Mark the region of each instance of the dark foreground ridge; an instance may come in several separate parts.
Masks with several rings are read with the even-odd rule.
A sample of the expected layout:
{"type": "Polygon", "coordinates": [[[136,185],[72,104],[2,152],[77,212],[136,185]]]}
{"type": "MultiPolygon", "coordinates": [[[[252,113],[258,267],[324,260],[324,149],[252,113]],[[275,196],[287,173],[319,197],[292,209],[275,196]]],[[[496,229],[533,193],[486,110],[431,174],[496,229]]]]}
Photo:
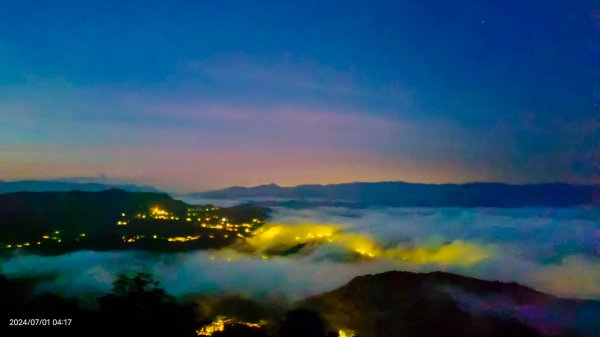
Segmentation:
{"type": "Polygon", "coordinates": [[[418,337],[505,337],[509,336],[526,337],[596,337],[600,324],[600,302],[560,299],[513,283],[491,282],[440,272],[421,274],[405,272],[388,272],[382,274],[362,276],[335,290],[300,302],[290,311],[268,309],[261,304],[242,297],[225,297],[218,299],[199,297],[176,298],[167,294],[149,274],[120,275],[114,283],[112,293],[93,299],[82,300],[35,292],[35,284],[44,280],[8,279],[0,275],[0,312],[5,323],[12,319],[34,318],[51,319],[38,326],[16,320],[17,325],[3,324],[0,328],[1,336],[35,335],[68,336],[104,336],[113,334],[143,336],[213,336],[217,337],[238,336],[273,337],[418,337]]]}
{"type": "Polygon", "coordinates": [[[443,272],[419,273],[393,271],[380,274],[356,277],[347,284],[331,292],[310,298],[303,303],[306,307],[319,311],[330,324],[346,327],[365,337],[386,336],[441,336],[494,336],[596,336],[600,329],[600,302],[557,298],[514,283],[481,280],[443,272]]]}
{"type": "Polygon", "coordinates": [[[596,204],[600,195],[600,187],[595,185],[577,185],[557,183],[541,184],[515,185],[499,183],[437,184],[426,184],[399,182],[385,182],[365,183],[358,182],[354,183],[331,185],[302,185],[294,187],[281,187],[275,184],[252,187],[232,187],[220,190],[196,193],[190,195],[194,197],[218,199],[250,199],[273,198],[289,200],[297,200],[317,203],[322,202],[342,202],[366,205],[408,206],[427,207],[525,207],[532,206],[563,207],[596,204]]]}

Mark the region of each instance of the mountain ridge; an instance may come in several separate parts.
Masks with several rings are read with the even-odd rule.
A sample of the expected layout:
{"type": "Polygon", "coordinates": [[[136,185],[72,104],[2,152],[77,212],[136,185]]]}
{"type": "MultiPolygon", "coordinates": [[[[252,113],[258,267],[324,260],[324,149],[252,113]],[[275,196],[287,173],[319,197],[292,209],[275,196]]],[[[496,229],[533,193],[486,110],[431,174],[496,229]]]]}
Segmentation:
{"type": "Polygon", "coordinates": [[[505,207],[554,206],[561,207],[597,204],[600,199],[600,185],[585,185],[562,183],[512,184],[493,182],[477,182],[461,184],[434,184],[412,183],[400,181],[388,181],[386,182],[357,182],[331,185],[309,184],[290,187],[282,187],[276,184],[261,185],[253,187],[232,186],[224,189],[193,193],[189,194],[190,197],[214,199],[244,199],[267,198],[307,201],[342,201],[351,203],[371,205],[400,206],[445,207],[505,207]]]}
{"type": "Polygon", "coordinates": [[[28,180],[6,181],[0,180],[0,194],[20,192],[59,192],[76,191],[95,192],[113,189],[118,189],[130,192],[153,192],[157,193],[162,192],[152,186],[129,184],[117,184],[90,182],[75,182],[55,180],[28,180]]]}
{"type": "Polygon", "coordinates": [[[220,208],[210,205],[192,205],[176,199],[166,193],[144,192],[130,192],[116,189],[95,192],[79,191],[51,192],[20,192],[0,194],[0,256],[4,253],[9,254],[14,251],[33,251],[44,254],[63,253],[67,251],[87,249],[140,249],[168,251],[212,248],[228,244],[244,234],[236,235],[223,235],[225,218],[228,224],[236,229],[244,223],[251,224],[243,227],[249,232],[262,224],[269,211],[249,204],[220,208]]]}
{"type": "Polygon", "coordinates": [[[358,276],[334,290],[310,297],[301,303],[301,307],[320,312],[334,329],[349,329],[364,337],[387,336],[438,336],[441,330],[445,336],[568,336],[592,337],[600,328],[600,302],[591,300],[576,300],[559,298],[513,282],[489,281],[441,271],[418,273],[403,271],[390,271],[382,273],[358,276]],[[552,317],[572,317],[572,320],[556,320],[552,317]]]}

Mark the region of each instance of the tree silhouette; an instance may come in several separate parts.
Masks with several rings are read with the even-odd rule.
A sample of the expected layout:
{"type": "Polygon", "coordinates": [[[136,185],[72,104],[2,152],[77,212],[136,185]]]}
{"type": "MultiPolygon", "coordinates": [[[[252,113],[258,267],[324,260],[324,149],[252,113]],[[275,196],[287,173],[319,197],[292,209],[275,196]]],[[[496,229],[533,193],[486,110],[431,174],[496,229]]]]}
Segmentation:
{"type": "Polygon", "coordinates": [[[178,336],[195,336],[194,330],[198,325],[198,320],[194,308],[190,305],[179,305],[174,298],[166,294],[164,290],[159,287],[159,283],[153,279],[151,275],[146,273],[139,273],[133,276],[121,275],[113,282],[113,293],[100,298],[99,303],[100,319],[109,324],[107,333],[114,332],[117,326],[119,332],[128,335],[153,335],[178,336]]]}
{"type": "Polygon", "coordinates": [[[123,297],[131,296],[136,297],[134,296],[154,297],[166,300],[168,299],[168,297],[163,289],[159,288],[159,282],[153,279],[152,275],[142,272],[130,277],[125,274],[120,274],[113,283],[113,293],[118,296],[125,296],[123,297]]]}

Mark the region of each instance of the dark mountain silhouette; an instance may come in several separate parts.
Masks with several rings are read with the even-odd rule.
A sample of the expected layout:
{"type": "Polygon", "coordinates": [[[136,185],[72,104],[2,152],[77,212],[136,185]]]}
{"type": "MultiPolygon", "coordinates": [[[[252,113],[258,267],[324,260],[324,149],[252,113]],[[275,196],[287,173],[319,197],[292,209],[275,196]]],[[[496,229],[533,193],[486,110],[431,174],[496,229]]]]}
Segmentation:
{"type": "MultiPolygon", "coordinates": [[[[561,299],[513,283],[491,282],[440,272],[421,274],[406,272],[388,272],[380,274],[357,277],[338,289],[303,301],[300,308],[285,312],[272,313],[277,316],[260,327],[244,323],[243,317],[220,319],[222,326],[213,332],[212,336],[300,337],[351,336],[376,337],[436,336],[459,337],[540,337],[598,337],[600,314],[599,302],[561,299]]],[[[201,309],[212,305],[202,298],[175,298],[166,293],[149,273],[120,274],[113,284],[113,292],[95,299],[96,305],[90,306],[76,298],[65,298],[55,294],[36,292],[36,285],[44,279],[8,279],[0,274],[0,315],[7,323],[13,318],[50,318],[50,326],[37,327],[4,325],[0,327],[0,336],[52,334],[70,336],[95,335],[107,335],[119,332],[131,335],[195,336],[201,327],[209,325],[226,312],[238,316],[235,304],[244,303],[238,299],[225,305],[225,312],[215,306],[209,315],[201,309]],[[64,326],[54,324],[58,317],[69,319],[68,328],[64,326]]],[[[246,303],[242,312],[252,311],[252,321],[257,322],[265,312],[255,303],[246,303]]]]}
{"type": "Polygon", "coordinates": [[[274,184],[251,187],[232,187],[220,190],[195,193],[191,194],[192,197],[215,199],[255,199],[272,198],[288,200],[293,200],[316,204],[329,203],[347,203],[361,205],[411,206],[426,207],[516,207],[537,206],[560,207],[595,204],[600,194],[600,187],[595,185],[576,185],[557,183],[518,185],[498,183],[438,184],[426,184],[399,182],[387,182],[365,183],[352,183],[332,185],[302,185],[294,187],[281,187],[274,184]]]}
{"type": "Polygon", "coordinates": [[[81,191],[95,192],[113,189],[119,189],[131,192],[160,192],[152,186],[141,186],[130,184],[119,185],[115,184],[96,183],[90,182],[49,181],[39,180],[23,180],[21,181],[0,181],[0,194],[6,193],[23,192],[50,192],[81,191]]]}
{"type": "Polygon", "coordinates": [[[52,230],[59,229],[64,233],[78,233],[82,231],[92,234],[103,234],[112,232],[122,212],[133,213],[145,210],[155,205],[160,205],[171,210],[185,213],[188,205],[181,201],[175,200],[166,194],[159,193],[139,192],[134,193],[115,189],[98,192],[84,192],[80,191],[62,192],[19,192],[0,195],[0,237],[11,239],[24,237],[24,233],[36,232],[40,233],[52,230]]]}
{"type": "Polygon", "coordinates": [[[3,304],[0,308],[0,315],[7,323],[0,326],[0,336],[108,336],[114,334],[128,336],[195,336],[195,329],[208,321],[197,316],[193,303],[181,303],[164,292],[149,274],[141,273],[131,277],[122,274],[114,283],[113,292],[96,299],[97,305],[92,308],[83,305],[78,298],[66,298],[50,293],[38,294],[34,292],[34,284],[40,280],[8,279],[0,274],[0,298],[3,304]],[[29,324],[30,319],[39,321],[41,319],[43,323],[29,324]],[[15,324],[14,319],[21,322],[15,324]]]}
{"type": "MultiPolygon", "coordinates": [[[[162,193],[140,192],[128,192],[115,189],[97,192],[72,191],[68,192],[23,192],[0,194],[0,252],[9,253],[16,249],[39,251],[43,253],[60,253],[67,251],[86,249],[146,249],[166,251],[211,248],[221,247],[232,242],[238,237],[237,232],[228,232],[223,225],[228,224],[234,227],[244,225],[254,227],[261,226],[268,213],[267,209],[247,204],[224,208],[219,208],[212,205],[197,206],[187,204],[162,193]],[[153,213],[152,208],[163,213],[153,213]],[[169,241],[177,238],[181,241],[169,241]]],[[[247,235],[243,230],[239,235],[247,235]]]]}
{"type": "Polygon", "coordinates": [[[481,280],[443,272],[415,273],[394,271],[380,274],[356,277],[347,284],[331,292],[309,298],[301,306],[320,312],[333,328],[344,328],[353,330],[363,337],[386,336],[440,336],[496,336],[596,336],[600,328],[600,302],[560,299],[517,284],[481,280]]]}

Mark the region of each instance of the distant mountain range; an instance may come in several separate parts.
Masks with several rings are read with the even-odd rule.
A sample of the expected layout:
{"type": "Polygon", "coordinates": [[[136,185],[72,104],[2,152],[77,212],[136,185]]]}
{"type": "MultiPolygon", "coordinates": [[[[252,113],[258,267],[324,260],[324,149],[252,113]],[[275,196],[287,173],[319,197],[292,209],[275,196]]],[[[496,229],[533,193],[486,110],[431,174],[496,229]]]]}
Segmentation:
{"type": "Polygon", "coordinates": [[[332,205],[343,203],[370,205],[401,206],[432,207],[518,207],[537,206],[560,207],[597,204],[600,199],[600,185],[578,185],[558,183],[515,185],[500,183],[435,184],[427,184],[400,182],[376,182],[372,183],[356,182],[352,183],[329,185],[301,185],[293,187],[282,187],[274,184],[251,187],[232,187],[220,190],[195,193],[190,194],[190,197],[212,199],[228,199],[261,200],[269,199],[284,200],[291,200],[315,204],[328,204],[332,205]]]}
{"type": "Polygon", "coordinates": [[[420,337],[437,336],[457,337],[508,336],[568,336],[591,337],[600,332],[600,302],[589,300],[577,300],[557,298],[514,283],[481,280],[443,272],[419,273],[392,271],[380,274],[359,276],[336,290],[307,299],[302,303],[302,307],[317,311],[336,329],[345,328],[353,330],[363,337],[390,336],[420,337]]]}
{"type": "Polygon", "coordinates": [[[50,192],[79,191],[94,192],[112,189],[119,189],[131,192],[160,192],[152,186],[142,186],[130,184],[118,185],[120,184],[109,184],[85,182],[54,181],[50,180],[46,181],[42,180],[22,180],[20,181],[0,181],[0,194],[18,192],[50,192]]]}

